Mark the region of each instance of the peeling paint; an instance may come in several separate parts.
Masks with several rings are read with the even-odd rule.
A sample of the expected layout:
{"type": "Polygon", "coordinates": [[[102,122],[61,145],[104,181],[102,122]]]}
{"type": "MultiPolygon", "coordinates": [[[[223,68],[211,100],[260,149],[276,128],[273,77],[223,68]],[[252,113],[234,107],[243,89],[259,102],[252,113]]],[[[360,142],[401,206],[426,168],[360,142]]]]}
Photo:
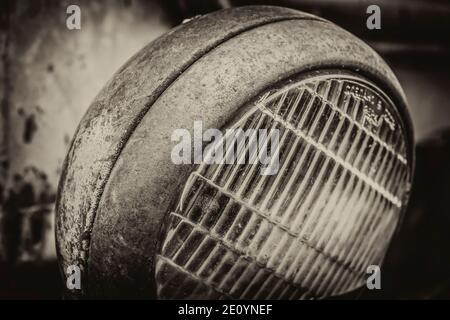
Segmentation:
{"type": "MultiPolygon", "coordinates": [[[[101,88],[120,66],[133,54],[150,41],[169,29],[161,9],[156,3],[143,1],[115,2],[77,0],[83,15],[81,32],[72,32],[66,28],[66,9],[70,1],[49,2],[44,0],[30,1],[8,1],[9,9],[4,11],[6,2],[1,3],[0,48],[0,95],[1,103],[0,126],[0,228],[7,229],[2,227],[2,215],[12,219],[12,212],[25,211],[28,218],[17,222],[30,230],[26,221],[35,221],[34,214],[49,206],[48,220],[53,224],[53,203],[40,198],[37,185],[46,185],[46,198],[54,199],[64,158],[78,124],[90,103],[101,88]],[[32,190],[33,200],[28,202],[23,199],[28,190],[32,190]],[[24,204],[14,204],[20,199],[24,204]]],[[[46,232],[47,243],[44,256],[55,259],[54,232],[52,224],[46,232]]],[[[4,251],[1,246],[4,242],[0,231],[0,262],[4,251]]],[[[31,226],[32,239],[41,238],[31,226]]]]}

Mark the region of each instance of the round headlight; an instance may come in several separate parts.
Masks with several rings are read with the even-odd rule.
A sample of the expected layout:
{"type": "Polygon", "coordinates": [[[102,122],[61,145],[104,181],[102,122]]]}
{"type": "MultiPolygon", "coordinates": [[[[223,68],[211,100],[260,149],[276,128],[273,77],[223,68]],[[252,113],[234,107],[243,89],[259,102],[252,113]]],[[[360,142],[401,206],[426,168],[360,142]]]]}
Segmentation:
{"type": "MultiPolygon", "coordinates": [[[[380,89],[363,77],[340,71],[322,71],[306,75],[263,93],[230,128],[246,130],[279,130],[279,143],[273,153],[278,157],[277,172],[270,175],[260,173],[261,165],[252,162],[208,164],[208,159],[190,174],[179,201],[167,218],[169,222],[157,261],[156,276],[159,296],[163,298],[203,298],[288,299],[320,297],[344,293],[362,286],[366,279],[366,270],[369,265],[381,265],[383,257],[400,217],[409,186],[410,176],[406,151],[406,137],[395,105],[380,89]]],[[[252,159],[252,144],[258,136],[249,134],[242,146],[220,140],[215,143],[225,157],[234,151],[236,159],[252,159]]]]}
{"type": "Polygon", "coordinates": [[[82,289],[71,293],[92,297],[295,299],[327,297],[344,293],[364,285],[368,265],[380,265],[408,200],[413,164],[413,135],[403,92],[391,71],[378,55],[362,42],[333,24],[316,17],[288,9],[273,7],[241,7],[217,12],[191,20],[150,44],[131,59],[104,88],[83,118],[68,154],[60,184],[57,207],[57,245],[63,274],[70,265],[78,265],[82,271],[82,289]],[[181,129],[193,134],[196,121],[206,129],[216,129],[224,135],[210,144],[202,159],[188,164],[176,164],[171,157],[174,144],[171,138],[174,131],[181,129]],[[255,140],[272,156],[266,163],[253,161],[255,140]],[[229,144],[229,132],[266,132],[263,138],[250,134],[238,142],[229,144]],[[220,148],[225,160],[232,150],[234,162],[215,162],[208,158],[220,148]]]}

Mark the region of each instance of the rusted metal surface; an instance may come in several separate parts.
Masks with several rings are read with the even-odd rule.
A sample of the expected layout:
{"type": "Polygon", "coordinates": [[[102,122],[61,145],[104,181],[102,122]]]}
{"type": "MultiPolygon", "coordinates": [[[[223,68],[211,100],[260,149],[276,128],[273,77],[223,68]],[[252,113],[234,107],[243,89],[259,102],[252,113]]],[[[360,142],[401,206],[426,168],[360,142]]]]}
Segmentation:
{"type": "MultiPolygon", "coordinates": [[[[195,120],[202,120],[205,128],[220,128],[246,104],[265,89],[282,80],[306,71],[327,68],[341,68],[363,74],[382,87],[394,100],[406,122],[406,129],[412,140],[404,95],[394,75],[378,55],[365,44],[331,23],[289,9],[271,8],[244,8],[224,11],[197,18],[173,30],[141,50],[118,72],[97,97],[82,121],[68,155],[61,180],[57,208],[57,237],[62,269],[71,264],[80,264],[89,272],[84,274],[84,287],[91,296],[116,296],[123,295],[155,297],[154,258],[158,244],[162,221],[177,198],[187,177],[194,168],[190,166],[178,167],[170,162],[171,134],[175,128],[191,128],[195,120]]],[[[407,157],[412,160],[412,150],[408,150],[407,157]]]]}
{"type": "Polygon", "coordinates": [[[118,72],[97,97],[82,121],[67,158],[67,170],[63,171],[60,187],[64,190],[57,204],[58,216],[58,248],[63,258],[64,266],[77,263],[84,267],[87,261],[91,234],[98,205],[108,178],[124,146],[152,104],[167,87],[186,69],[203,55],[232,36],[261,25],[276,21],[311,17],[293,10],[276,8],[265,8],[259,12],[249,8],[243,8],[226,14],[214,14],[194,19],[166,34],[139,52],[123,67],[118,72]]]}
{"type": "MultiPolygon", "coordinates": [[[[64,158],[78,124],[90,103],[101,88],[116,70],[136,51],[169,28],[157,3],[148,4],[144,1],[122,2],[111,2],[107,7],[103,1],[76,1],[81,10],[81,30],[69,30],[66,26],[66,8],[73,2],[67,1],[50,2],[38,0],[34,1],[5,1],[1,3],[0,50],[1,55],[0,70],[1,79],[0,90],[1,104],[0,135],[0,256],[8,255],[7,263],[12,265],[44,260],[56,263],[56,254],[54,236],[54,200],[64,158]]],[[[15,270],[13,266],[10,276],[0,272],[0,284],[5,285],[4,277],[13,278],[15,270]]]]}

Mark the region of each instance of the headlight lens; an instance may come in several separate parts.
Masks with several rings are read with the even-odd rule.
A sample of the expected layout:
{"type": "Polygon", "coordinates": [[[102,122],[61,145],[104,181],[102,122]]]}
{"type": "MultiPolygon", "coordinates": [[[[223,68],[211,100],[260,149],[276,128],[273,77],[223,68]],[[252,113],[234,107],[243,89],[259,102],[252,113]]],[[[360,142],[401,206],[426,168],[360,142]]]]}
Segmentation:
{"type": "MultiPolygon", "coordinates": [[[[410,180],[410,164],[407,158],[407,141],[403,123],[392,101],[373,83],[359,76],[338,72],[328,72],[295,80],[264,93],[258,101],[250,106],[247,113],[230,126],[235,128],[278,129],[280,133],[277,153],[279,157],[279,171],[273,175],[261,175],[259,164],[200,164],[188,179],[179,202],[168,217],[166,234],[156,264],[156,277],[159,298],[211,298],[278,299],[319,298],[345,293],[365,284],[367,266],[381,264],[391,238],[395,230],[408,195],[410,180]]],[[[248,144],[240,153],[249,156],[248,144]]]]}

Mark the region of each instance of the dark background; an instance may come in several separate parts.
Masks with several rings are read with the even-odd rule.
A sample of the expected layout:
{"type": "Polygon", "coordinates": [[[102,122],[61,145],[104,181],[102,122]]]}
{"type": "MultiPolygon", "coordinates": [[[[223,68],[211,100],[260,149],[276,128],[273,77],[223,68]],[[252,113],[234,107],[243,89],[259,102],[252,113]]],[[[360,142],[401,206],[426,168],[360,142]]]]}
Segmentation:
{"type": "Polygon", "coordinates": [[[358,293],[361,298],[426,299],[435,298],[450,299],[450,102],[450,1],[385,0],[381,1],[329,0],[251,1],[232,0],[208,1],[173,0],[169,1],[146,1],[138,0],[116,1],[99,0],[68,1],[20,0],[0,2],[0,275],[0,298],[60,298],[62,285],[57,265],[54,241],[53,206],[59,176],[64,156],[79,120],[99,90],[125,61],[146,44],[189,17],[232,6],[255,4],[269,4],[295,8],[318,15],[334,22],[368,42],[390,65],[399,79],[406,93],[415,130],[416,152],[416,176],[410,204],[403,226],[391,247],[382,270],[382,290],[358,293]],[[81,30],[67,30],[66,25],[66,7],[76,3],[81,9],[81,30]],[[367,6],[375,4],[381,8],[381,30],[370,30],[366,28],[367,6]]]}

